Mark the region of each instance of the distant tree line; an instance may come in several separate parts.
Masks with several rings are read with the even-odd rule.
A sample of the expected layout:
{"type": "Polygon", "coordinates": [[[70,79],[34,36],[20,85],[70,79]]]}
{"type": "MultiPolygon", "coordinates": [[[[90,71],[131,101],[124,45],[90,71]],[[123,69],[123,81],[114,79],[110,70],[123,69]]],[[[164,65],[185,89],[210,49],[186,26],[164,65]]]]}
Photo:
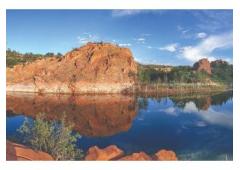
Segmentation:
{"type": "Polygon", "coordinates": [[[28,62],[32,62],[36,60],[37,59],[48,57],[61,57],[64,56],[60,53],[55,54],[53,53],[47,52],[49,53],[43,54],[26,53],[23,54],[16,51],[15,50],[7,49],[6,54],[6,63],[7,67],[13,67],[15,65],[28,62]]]}
{"type": "Polygon", "coordinates": [[[219,82],[228,83],[232,85],[233,81],[233,65],[231,64],[226,63],[228,62],[224,62],[222,63],[215,63],[211,64],[212,70],[212,75],[211,77],[213,81],[219,82]]]}
{"type": "Polygon", "coordinates": [[[186,66],[177,66],[173,67],[168,71],[164,71],[164,69],[160,69],[155,66],[143,65],[139,65],[138,68],[138,79],[140,83],[203,83],[211,81],[215,82],[228,84],[232,84],[233,70],[233,66],[231,65],[226,62],[218,64],[214,64],[211,66],[212,70],[212,74],[210,76],[207,72],[203,71],[197,71],[192,68],[194,67],[186,66]]]}

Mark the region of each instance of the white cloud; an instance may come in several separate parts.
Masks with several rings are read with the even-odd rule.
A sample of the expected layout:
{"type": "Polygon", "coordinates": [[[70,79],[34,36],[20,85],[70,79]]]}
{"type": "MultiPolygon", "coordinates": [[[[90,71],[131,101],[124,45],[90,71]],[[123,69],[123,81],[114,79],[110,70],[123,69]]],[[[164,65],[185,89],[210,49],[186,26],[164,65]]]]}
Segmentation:
{"type": "Polygon", "coordinates": [[[117,44],[122,47],[128,47],[132,45],[129,43],[119,43],[121,44],[117,44]]]}
{"type": "Polygon", "coordinates": [[[174,116],[178,116],[176,109],[174,107],[170,107],[162,110],[159,111],[162,111],[169,115],[174,116]]]}
{"type": "Polygon", "coordinates": [[[137,42],[139,44],[145,44],[147,39],[152,35],[148,33],[141,33],[143,34],[139,34],[141,35],[137,38],[132,39],[137,42]]]}
{"type": "Polygon", "coordinates": [[[177,25],[177,29],[178,31],[182,31],[184,29],[181,25],[177,25]]]}
{"type": "Polygon", "coordinates": [[[143,33],[142,35],[141,33],[141,36],[148,37],[152,35],[152,34],[147,33],[143,33]]]}
{"type": "Polygon", "coordinates": [[[232,127],[232,121],[233,119],[232,114],[229,114],[216,111],[210,107],[207,111],[199,110],[197,108],[195,104],[196,103],[191,102],[187,102],[185,106],[183,111],[186,113],[192,114],[192,113],[197,115],[203,119],[201,120],[203,120],[211,124],[215,124],[223,126],[232,127]]]}
{"type": "Polygon", "coordinates": [[[215,60],[215,58],[216,57],[212,56],[212,52],[213,52],[217,49],[224,49],[232,47],[232,32],[228,33],[222,33],[224,34],[210,36],[204,39],[198,44],[195,46],[186,46],[181,48],[180,53],[181,56],[186,59],[193,62],[197,61],[202,58],[207,58],[210,60],[215,60]]]}
{"type": "Polygon", "coordinates": [[[145,10],[113,10],[112,12],[112,16],[117,17],[127,16],[134,15],[138,14],[144,11],[145,10]]]}
{"type": "Polygon", "coordinates": [[[77,37],[78,43],[81,44],[85,44],[89,42],[99,41],[98,40],[100,39],[95,35],[93,35],[89,33],[83,33],[82,35],[77,37]]]}
{"type": "Polygon", "coordinates": [[[118,17],[131,16],[136,15],[142,13],[150,13],[159,14],[159,15],[163,14],[169,10],[139,10],[133,9],[131,10],[127,9],[129,10],[124,9],[126,10],[113,10],[112,12],[112,16],[114,17],[118,17]]]}
{"type": "Polygon", "coordinates": [[[214,32],[218,30],[227,29],[232,29],[232,10],[197,10],[191,13],[193,14],[198,21],[197,27],[201,30],[204,30],[210,32],[214,32]]]}
{"type": "Polygon", "coordinates": [[[186,30],[182,30],[181,33],[184,34],[189,33],[187,32],[191,31],[191,29],[184,29],[186,30]]]}
{"type": "Polygon", "coordinates": [[[137,43],[141,44],[145,44],[146,39],[142,37],[134,39],[137,43]]]}
{"type": "Polygon", "coordinates": [[[177,25],[177,31],[181,33],[181,38],[188,39],[193,38],[193,35],[192,30],[193,32],[192,28],[190,29],[191,28],[186,28],[180,25],[177,25]]]}
{"type": "Polygon", "coordinates": [[[196,37],[202,39],[202,38],[206,38],[207,36],[208,35],[204,32],[200,32],[198,33],[197,33],[196,37]]]}
{"type": "Polygon", "coordinates": [[[141,41],[145,41],[145,38],[139,38],[136,40],[141,41]]]}
{"type": "Polygon", "coordinates": [[[178,45],[179,47],[178,43],[175,43],[167,45],[163,47],[158,48],[161,50],[164,51],[174,52],[177,51],[178,45]]]}

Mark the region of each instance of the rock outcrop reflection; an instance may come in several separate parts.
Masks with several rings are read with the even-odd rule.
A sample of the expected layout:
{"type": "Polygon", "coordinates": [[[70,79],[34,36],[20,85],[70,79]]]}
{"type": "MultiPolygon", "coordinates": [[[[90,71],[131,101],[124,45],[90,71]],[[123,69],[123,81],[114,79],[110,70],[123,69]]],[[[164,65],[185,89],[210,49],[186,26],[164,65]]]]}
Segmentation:
{"type": "Polygon", "coordinates": [[[186,103],[191,102],[195,103],[196,107],[200,110],[208,110],[211,105],[221,105],[225,103],[230,99],[232,98],[233,94],[233,92],[231,91],[227,91],[222,93],[217,94],[207,95],[202,95],[184,96],[174,96],[170,97],[170,98],[176,106],[180,108],[184,108],[186,105],[186,103]]]}
{"type": "Polygon", "coordinates": [[[96,137],[109,136],[122,132],[128,131],[132,124],[132,122],[135,117],[137,113],[137,107],[136,100],[134,96],[117,95],[81,95],[77,96],[69,95],[45,94],[43,95],[26,93],[7,93],[7,114],[10,115],[24,114],[25,116],[29,116],[34,118],[38,113],[46,113],[46,118],[50,120],[55,119],[61,119],[63,114],[65,112],[67,121],[74,123],[74,129],[84,136],[92,137],[96,137]]]}

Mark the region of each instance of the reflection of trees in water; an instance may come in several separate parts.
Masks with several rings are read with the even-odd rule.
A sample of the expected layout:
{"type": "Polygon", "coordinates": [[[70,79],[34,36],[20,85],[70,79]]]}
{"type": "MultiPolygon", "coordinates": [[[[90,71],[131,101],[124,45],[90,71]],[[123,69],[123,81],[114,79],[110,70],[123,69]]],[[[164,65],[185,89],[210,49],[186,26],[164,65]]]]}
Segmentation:
{"type": "Polygon", "coordinates": [[[186,103],[191,102],[195,103],[196,107],[200,110],[206,110],[212,105],[220,105],[224,104],[230,99],[232,99],[232,91],[228,91],[223,93],[208,95],[199,95],[176,97],[171,97],[169,98],[173,101],[174,105],[180,108],[184,108],[186,104],[186,103]]]}
{"type": "Polygon", "coordinates": [[[144,97],[140,97],[139,99],[138,97],[138,108],[141,109],[147,110],[148,106],[148,98],[144,97]]]}
{"type": "MultiPolygon", "coordinates": [[[[162,97],[151,97],[151,99],[155,100],[159,103],[167,104],[168,101],[169,103],[169,99],[175,104],[173,105],[179,108],[184,108],[187,102],[193,102],[199,110],[206,110],[212,105],[220,105],[224,104],[230,99],[232,99],[232,91],[226,91],[228,92],[224,92],[216,94],[208,95],[204,94],[202,95],[198,94],[188,95],[174,96],[166,97],[160,96],[162,97]]],[[[138,103],[139,109],[143,109],[147,110],[148,106],[148,97],[144,96],[145,97],[141,97],[138,99],[138,103]]]]}
{"type": "Polygon", "coordinates": [[[212,98],[212,105],[222,105],[226,103],[227,101],[231,99],[232,100],[233,95],[233,91],[228,91],[226,92],[214,95],[210,98],[212,98]]]}
{"type": "Polygon", "coordinates": [[[169,98],[173,101],[174,105],[178,107],[179,108],[184,108],[186,104],[186,103],[191,102],[193,102],[196,106],[199,109],[203,110],[207,110],[208,108],[211,104],[211,97],[209,96],[188,96],[185,98],[171,97],[169,98]]]}

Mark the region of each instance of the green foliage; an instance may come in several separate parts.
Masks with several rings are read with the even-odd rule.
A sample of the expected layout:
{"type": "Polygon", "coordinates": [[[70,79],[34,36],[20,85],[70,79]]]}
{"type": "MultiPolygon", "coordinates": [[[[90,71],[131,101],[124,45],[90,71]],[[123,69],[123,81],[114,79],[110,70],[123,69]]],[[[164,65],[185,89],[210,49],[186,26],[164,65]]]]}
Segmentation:
{"type": "Polygon", "coordinates": [[[44,120],[44,114],[39,114],[32,122],[27,119],[25,120],[23,124],[18,130],[23,136],[24,140],[24,144],[25,144],[36,150],[38,150],[46,152],[53,156],[55,160],[72,160],[81,159],[83,155],[81,150],[76,148],[76,144],[77,140],[80,136],[79,134],[76,134],[72,132],[73,125],[69,124],[66,123],[64,115],[60,122],[58,121],[48,121],[44,120]]]}
{"type": "Polygon", "coordinates": [[[169,81],[171,82],[178,83],[192,83],[194,80],[194,73],[192,69],[193,68],[188,67],[180,66],[179,67],[175,67],[171,70],[172,71],[168,73],[169,77],[169,81]]]}
{"type": "Polygon", "coordinates": [[[9,49],[6,52],[6,63],[7,67],[13,67],[14,65],[26,63],[27,62],[31,62],[39,58],[41,57],[39,56],[37,56],[33,57],[32,53],[27,53],[23,55],[13,50],[13,51],[9,49]]]}
{"type": "Polygon", "coordinates": [[[191,67],[187,66],[180,66],[176,67],[173,67],[171,71],[167,72],[162,71],[153,69],[154,68],[140,68],[138,73],[138,77],[140,81],[140,82],[147,83],[195,83],[200,82],[202,83],[206,81],[210,77],[205,71],[199,72],[194,71],[191,67]]]}
{"type": "Polygon", "coordinates": [[[154,66],[145,65],[147,66],[141,65],[138,69],[138,79],[140,83],[168,83],[172,84],[177,83],[202,83],[209,82],[210,79],[214,82],[230,85],[232,84],[233,69],[232,65],[231,65],[226,62],[218,63],[216,62],[211,65],[212,69],[212,75],[210,75],[204,71],[195,71],[192,67],[188,66],[178,66],[174,67],[169,71],[163,71],[160,66],[154,66]]]}
{"type": "Polygon", "coordinates": [[[223,83],[232,84],[233,78],[233,67],[232,65],[227,63],[228,62],[223,62],[225,63],[216,63],[211,65],[212,67],[212,78],[214,81],[223,83]]]}
{"type": "Polygon", "coordinates": [[[45,57],[62,57],[62,54],[61,53],[57,53],[57,55],[54,55],[54,53],[46,53],[45,55],[39,54],[28,53],[22,54],[16,51],[9,49],[6,52],[6,63],[7,67],[13,67],[14,65],[27,63],[28,62],[32,62],[38,59],[45,57]]]}
{"type": "Polygon", "coordinates": [[[147,70],[140,70],[138,74],[139,80],[142,82],[150,82],[153,78],[155,75],[155,74],[154,70],[150,69],[145,69],[147,70]]]}

